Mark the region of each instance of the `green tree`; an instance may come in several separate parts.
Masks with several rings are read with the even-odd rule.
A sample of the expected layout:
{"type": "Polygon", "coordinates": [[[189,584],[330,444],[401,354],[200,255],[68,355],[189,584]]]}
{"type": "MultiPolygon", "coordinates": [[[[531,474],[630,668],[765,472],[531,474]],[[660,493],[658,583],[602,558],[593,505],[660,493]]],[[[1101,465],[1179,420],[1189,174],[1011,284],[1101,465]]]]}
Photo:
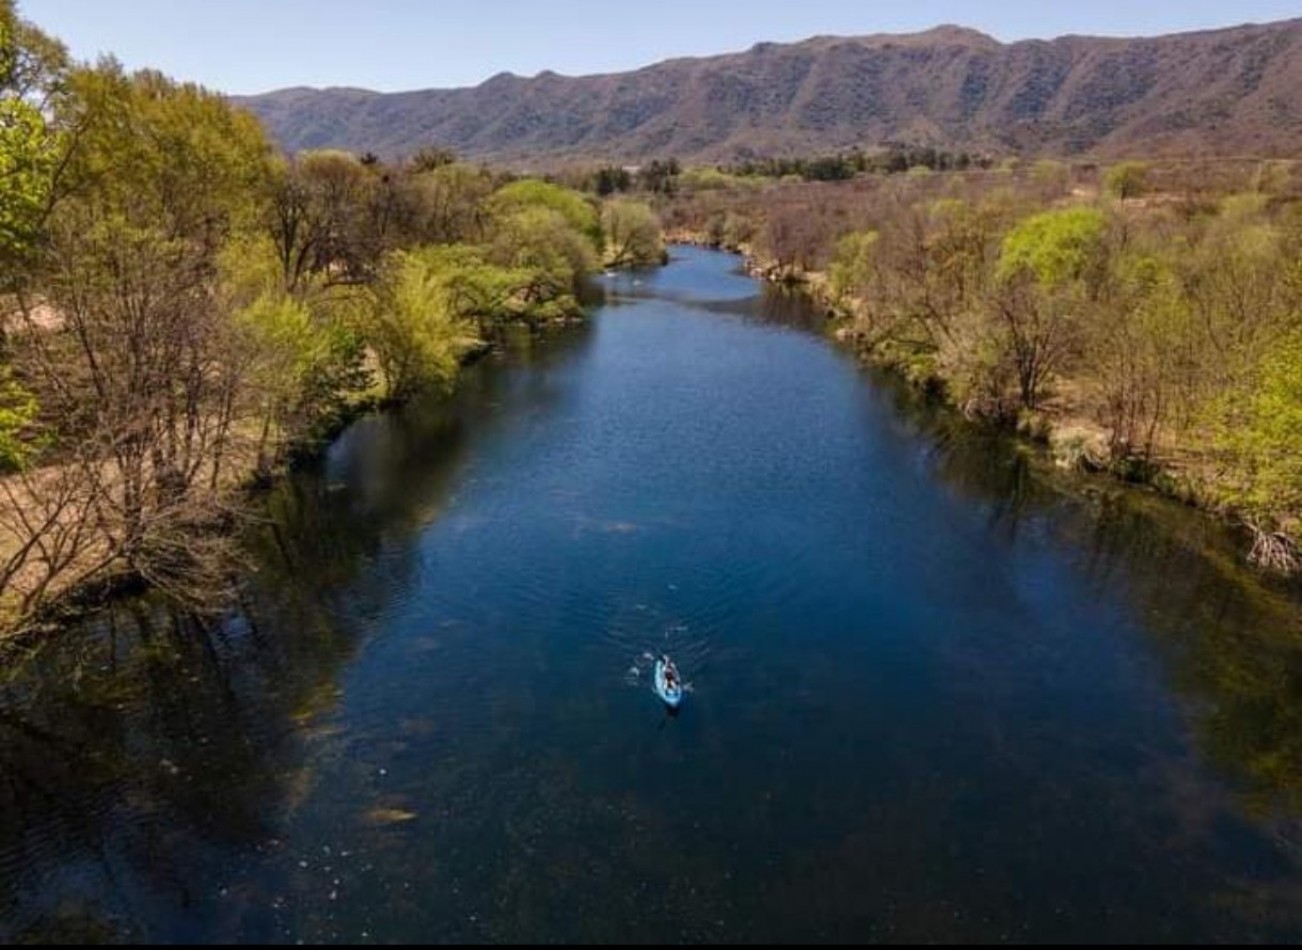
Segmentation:
{"type": "Polygon", "coordinates": [[[527,319],[535,324],[573,315],[580,310],[577,300],[585,277],[596,269],[604,240],[597,209],[581,194],[543,181],[527,179],[503,187],[489,199],[489,260],[499,267],[531,273],[533,279],[520,291],[527,319]]]}
{"type": "Polygon", "coordinates": [[[405,400],[423,391],[450,391],[458,375],[461,356],[475,342],[473,330],[457,313],[448,285],[430,261],[410,252],[395,252],[386,262],[381,277],[374,290],[374,306],[368,322],[368,339],[374,350],[391,400],[405,400]]]}
{"type": "Polygon", "coordinates": [[[671,197],[677,193],[679,180],[683,170],[677,159],[668,160],[655,160],[640,169],[638,173],[638,182],[642,190],[657,195],[671,197]]]}
{"type": "Polygon", "coordinates": [[[233,240],[223,252],[220,263],[220,293],[233,322],[225,362],[238,372],[238,399],[243,412],[257,422],[256,465],[258,477],[266,479],[288,450],[313,440],[318,431],[333,424],[347,406],[348,400],[370,385],[362,366],[363,347],[350,325],[354,309],[319,281],[298,285],[293,293],[284,286],[274,243],[263,235],[233,240]]]}
{"type": "Polygon", "coordinates": [[[1106,174],[1104,183],[1106,192],[1113,197],[1123,201],[1140,197],[1147,191],[1148,183],[1149,167],[1146,163],[1132,161],[1121,163],[1110,168],[1106,174]]]}
{"type": "Polygon", "coordinates": [[[633,179],[631,173],[625,168],[617,166],[608,166],[598,169],[592,176],[592,189],[600,197],[605,198],[617,193],[626,193],[633,189],[633,179]]]}
{"type": "Polygon", "coordinates": [[[35,450],[30,434],[39,412],[39,408],[34,396],[13,378],[12,372],[7,366],[0,370],[0,474],[21,469],[28,464],[35,450]]]}
{"type": "Polygon", "coordinates": [[[35,108],[16,98],[0,98],[0,257],[11,263],[30,253],[36,244],[53,189],[53,176],[59,157],[58,137],[49,130],[42,115],[35,108]]]}
{"type": "Polygon", "coordinates": [[[1100,418],[1111,434],[1111,452],[1115,461],[1136,457],[1151,460],[1160,431],[1179,409],[1181,381],[1189,372],[1195,333],[1188,304],[1176,273],[1158,249],[1135,244],[1114,255],[1108,296],[1088,328],[1085,356],[1092,375],[1096,377],[1102,404],[1100,418]]]}
{"type": "Polygon", "coordinates": [[[838,242],[829,270],[830,285],[835,296],[845,306],[852,307],[868,293],[874,278],[874,251],[880,240],[880,234],[875,231],[849,233],[838,242]]]}
{"type": "Polygon", "coordinates": [[[307,152],[280,166],[270,184],[271,201],[265,214],[268,230],[277,244],[287,287],[293,288],[308,275],[324,276],[333,283],[363,283],[369,279],[383,249],[366,230],[366,213],[375,179],[373,172],[352,154],[338,151],[307,152]]]}
{"type": "Polygon", "coordinates": [[[464,245],[422,247],[412,252],[437,279],[452,313],[457,319],[474,325],[481,339],[496,339],[507,325],[530,320],[528,290],[535,282],[537,276],[529,269],[514,269],[500,266],[489,261],[487,248],[464,245]]]}
{"type": "Polygon", "coordinates": [[[1200,238],[1177,262],[1188,295],[1206,334],[1208,369],[1206,380],[1213,398],[1219,389],[1236,385],[1239,378],[1257,364],[1283,334],[1294,327],[1302,306],[1302,288],[1288,278],[1298,259],[1296,247],[1291,247],[1285,232],[1271,216],[1265,196],[1252,194],[1231,196],[1224,201],[1220,215],[1208,223],[1200,238]]]}
{"type": "Polygon", "coordinates": [[[575,300],[584,278],[597,267],[597,252],[588,235],[575,229],[564,215],[547,207],[534,207],[495,219],[488,258],[499,267],[529,272],[534,275],[526,292],[534,315],[545,319],[562,311],[575,312],[578,308],[575,300]]]}
{"type": "Polygon", "coordinates": [[[1228,454],[1234,474],[1230,502],[1249,511],[1272,519],[1302,512],[1302,331],[1294,331],[1263,357],[1244,390],[1230,394],[1220,402],[1218,443],[1228,454]]]}
{"type": "Polygon", "coordinates": [[[659,220],[651,208],[644,203],[626,200],[615,200],[607,203],[603,209],[602,221],[606,239],[605,263],[610,267],[647,266],[664,263],[666,257],[664,239],[659,220]]]}
{"type": "Polygon", "coordinates": [[[407,236],[414,245],[438,244],[478,243],[484,240],[488,225],[487,201],[495,187],[493,175],[484,169],[464,164],[455,163],[442,165],[430,171],[422,171],[412,176],[407,185],[411,203],[410,227],[407,236]]]}
{"type": "Polygon", "coordinates": [[[1302,568],[1302,330],[1294,331],[1261,359],[1244,387],[1229,391],[1216,406],[1216,441],[1227,470],[1219,482],[1223,501],[1241,513],[1254,538],[1252,560],[1265,568],[1293,574],[1302,568]]]}
{"type": "Polygon", "coordinates": [[[66,53],[60,45],[18,19],[11,0],[0,0],[0,274],[11,289],[20,272],[20,266],[34,250],[54,197],[56,174],[65,145],[63,135],[47,121],[46,111],[62,83],[67,68],[66,53]]]}
{"type": "Polygon", "coordinates": [[[219,480],[237,419],[238,368],[227,357],[231,339],[229,315],[222,308],[216,284],[221,251],[234,236],[254,228],[271,150],[256,121],[217,96],[192,86],[178,86],[151,72],[128,77],[114,63],[70,76],[70,115],[77,128],[77,145],[67,158],[69,189],[54,209],[33,289],[60,318],[64,332],[25,333],[19,362],[53,417],[60,449],[93,447],[100,456],[89,470],[107,486],[104,519],[110,547],[133,569],[158,579],[182,557],[188,527],[217,515],[219,480]]]}
{"type": "Polygon", "coordinates": [[[1106,218],[1100,211],[1090,208],[1074,208],[1034,215],[1017,226],[1005,239],[999,265],[999,274],[1002,279],[1012,279],[1024,274],[1033,278],[1038,285],[1047,288],[1061,288],[1081,285],[1088,280],[1096,280],[1099,276],[1101,241],[1106,225],[1106,218]]]}
{"type": "Polygon", "coordinates": [[[525,179],[508,185],[496,192],[488,202],[489,212],[500,222],[522,213],[546,210],[559,215],[568,226],[588,241],[593,251],[599,253],[602,248],[601,220],[595,207],[580,193],[537,179],[525,179]]]}
{"type": "Polygon", "coordinates": [[[1105,272],[1103,237],[1107,221],[1101,212],[1088,207],[1036,214],[1019,225],[1005,238],[996,274],[1002,286],[997,300],[1016,370],[1023,406],[1030,410],[1038,409],[1046,382],[1067,366],[1079,346],[1084,312],[1096,296],[1105,272]]]}

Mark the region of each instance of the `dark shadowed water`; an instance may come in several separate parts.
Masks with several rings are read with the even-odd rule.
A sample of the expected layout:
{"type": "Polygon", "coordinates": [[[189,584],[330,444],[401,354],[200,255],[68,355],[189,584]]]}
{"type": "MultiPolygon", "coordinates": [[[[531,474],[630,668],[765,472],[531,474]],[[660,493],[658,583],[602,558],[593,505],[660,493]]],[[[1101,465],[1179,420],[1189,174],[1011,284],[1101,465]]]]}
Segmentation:
{"type": "Polygon", "coordinates": [[[474,368],[456,399],[365,422],[273,498],[271,524],[254,539],[242,612],[221,625],[199,625],[142,600],[40,649],[0,674],[0,942],[65,939],[175,941],[1299,940],[1302,924],[1302,599],[1241,569],[1234,542],[1208,520],[1135,492],[1043,472],[1033,457],[866,373],[822,338],[802,301],[767,295],[726,256],[682,250],[667,271],[611,279],[612,300],[590,325],[474,368]],[[649,657],[668,651],[694,686],[680,717],[669,719],[650,690],[649,657]]]}

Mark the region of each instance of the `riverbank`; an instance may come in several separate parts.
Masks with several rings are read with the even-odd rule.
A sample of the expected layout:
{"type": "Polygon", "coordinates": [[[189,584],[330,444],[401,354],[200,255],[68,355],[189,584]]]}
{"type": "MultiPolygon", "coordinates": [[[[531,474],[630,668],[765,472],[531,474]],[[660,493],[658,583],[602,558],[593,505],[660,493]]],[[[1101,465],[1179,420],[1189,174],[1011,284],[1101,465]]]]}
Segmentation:
{"type": "MultiPolygon", "coordinates": [[[[317,463],[349,428],[371,415],[401,411],[415,397],[387,398],[379,385],[344,400],[310,435],[286,445],[270,465],[257,448],[258,432],[232,433],[216,493],[186,526],[184,535],[175,539],[176,555],[152,576],[132,567],[115,549],[114,537],[122,528],[110,520],[105,496],[114,494],[107,464],[99,477],[87,478],[85,461],[36,468],[0,479],[0,563],[11,565],[0,599],[0,650],[18,647],[109,607],[119,600],[160,590],[196,613],[222,612],[229,606],[235,583],[229,572],[241,566],[235,551],[241,534],[262,521],[264,500],[300,467],[317,463]],[[34,539],[23,548],[22,532],[34,539]],[[97,486],[92,492],[81,490],[86,483],[97,486]]],[[[457,361],[463,370],[504,349],[503,341],[480,340],[464,348],[457,361]]],[[[587,318],[586,312],[554,321],[559,328],[587,318]]],[[[521,327],[526,332],[545,335],[547,327],[521,327]]]]}
{"type": "Polygon", "coordinates": [[[765,258],[751,243],[721,243],[699,232],[679,231],[669,234],[670,243],[727,251],[742,256],[747,273],[761,281],[805,292],[829,321],[829,335],[868,363],[891,371],[964,413],[975,424],[993,425],[1015,434],[1062,469],[1106,477],[1203,511],[1240,531],[1248,561],[1272,573],[1291,577],[1302,574],[1302,524],[1262,527],[1246,513],[1224,503],[1225,485],[1214,464],[1199,451],[1200,446],[1167,436],[1158,453],[1142,459],[1130,456],[1114,457],[1111,433],[1092,418],[1084,405],[1083,384],[1070,378],[1058,379],[1050,397],[1034,412],[1020,411],[1014,416],[993,416],[972,405],[964,405],[954,398],[951,381],[931,363],[920,363],[913,354],[889,343],[874,340],[860,328],[863,315],[856,303],[837,296],[829,273],[765,258]]]}
{"type": "MultiPolygon", "coordinates": [[[[374,383],[365,390],[344,394],[330,414],[318,420],[311,431],[284,444],[270,459],[265,452],[266,433],[246,425],[230,430],[219,471],[212,471],[213,493],[178,525],[169,523],[166,543],[174,553],[153,562],[151,574],[132,566],[115,539],[125,532],[120,513],[121,480],[109,463],[76,458],[17,472],[0,480],[0,567],[7,566],[0,590],[0,649],[18,647],[109,607],[119,600],[159,590],[196,613],[218,614],[228,609],[236,586],[231,574],[242,566],[237,550],[241,535],[263,521],[265,500],[297,469],[317,463],[350,428],[367,417],[401,411],[423,392],[393,395],[381,381],[382,371],[373,352],[366,359],[374,383]]],[[[587,321],[603,297],[590,280],[572,308],[549,313],[547,319],[495,325],[490,336],[461,340],[456,360],[458,371],[446,397],[454,396],[460,372],[510,348],[516,332],[536,339],[587,321]]],[[[608,271],[636,270],[645,264],[608,265],[608,271]]]]}
{"type": "Polygon", "coordinates": [[[516,943],[904,941],[913,942],[1295,942],[1302,929],[1302,787],[1301,602],[1243,567],[1219,524],[1151,496],[1038,473],[1030,455],[829,345],[803,295],[764,294],[733,257],[678,248],[672,268],[609,279],[610,305],[593,319],[466,371],[455,394],[361,420],[318,463],[295,470],[268,497],[266,521],[249,539],[238,604],[203,623],[157,597],[128,601],[42,641],[0,675],[0,844],[0,943],[516,943]],[[666,719],[644,658],[667,652],[694,686],[680,718],[666,719]]]}
{"type": "Polygon", "coordinates": [[[260,517],[249,491],[274,482],[281,465],[328,439],[377,398],[393,403],[454,388],[463,356],[517,324],[539,327],[566,321],[577,311],[584,281],[606,258],[632,262],[659,251],[654,214],[637,202],[600,200],[541,179],[525,178],[427,153],[399,163],[328,150],[282,159],[256,120],[221,97],[150,72],[128,75],[109,60],[84,69],[48,54],[58,43],[25,26],[15,50],[50,67],[28,90],[34,100],[58,101],[33,139],[30,210],[0,238],[0,320],[6,343],[0,365],[0,629],[44,627],[83,591],[112,590],[136,580],[202,604],[218,601],[232,571],[224,554],[239,526],[260,517]]]}

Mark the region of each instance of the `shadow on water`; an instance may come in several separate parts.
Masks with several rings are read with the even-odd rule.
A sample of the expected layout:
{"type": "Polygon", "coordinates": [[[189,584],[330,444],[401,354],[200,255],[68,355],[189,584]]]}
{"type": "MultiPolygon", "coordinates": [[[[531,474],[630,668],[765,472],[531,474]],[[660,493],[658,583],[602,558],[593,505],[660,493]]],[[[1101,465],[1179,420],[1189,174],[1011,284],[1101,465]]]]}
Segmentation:
{"type": "Polygon", "coordinates": [[[364,647],[365,618],[382,612],[419,569],[416,543],[420,529],[442,513],[465,463],[469,427],[489,436],[495,420],[485,407],[548,399],[545,388],[520,386],[522,379],[583,352],[591,330],[578,326],[541,341],[525,336],[512,342],[508,356],[514,375],[489,364],[469,370],[457,399],[419,404],[358,423],[322,460],[304,465],[270,495],[265,520],[246,542],[253,569],[240,592],[241,611],[220,623],[205,622],[152,597],[132,600],[22,656],[9,655],[0,676],[0,942],[198,941],[284,937],[284,919],[250,919],[248,905],[260,895],[237,886],[238,868],[249,857],[293,866],[301,861],[277,835],[315,785],[310,751],[333,727],[328,720],[341,695],[340,675],[364,647]]]}
{"type": "Polygon", "coordinates": [[[1215,520],[1147,492],[1095,477],[1075,476],[1055,470],[1043,455],[999,433],[977,426],[887,374],[875,374],[879,390],[890,393],[899,419],[920,439],[927,465],[952,492],[985,511],[991,533],[1014,543],[1023,531],[1050,533],[1058,550],[1072,552],[1074,565],[1099,600],[1121,598],[1141,617],[1175,689],[1186,699],[1200,750],[1234,780],[1245,804],[1257,814],[1285,818],[1302,816],[1302,590],[1299,585],[1262,574],[1244,564],[1242,541],[1215,520]]]}

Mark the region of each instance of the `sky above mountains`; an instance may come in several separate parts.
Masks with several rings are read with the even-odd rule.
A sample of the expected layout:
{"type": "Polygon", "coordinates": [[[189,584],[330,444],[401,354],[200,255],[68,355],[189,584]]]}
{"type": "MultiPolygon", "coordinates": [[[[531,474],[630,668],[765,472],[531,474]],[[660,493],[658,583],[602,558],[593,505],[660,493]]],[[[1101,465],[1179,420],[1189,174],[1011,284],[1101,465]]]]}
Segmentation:
{"type": "Polygon", "coordinates": [[[147,66],[233,94],[250,94],[292,86],[350,86],[386,91],[475,85],[504,70],[528,76],[547,69],[571,75],[627,70],[677,56],[710,55],[744,49],[759,41],[793,41],[821,34],[854,35],[884,32],[917,32],[946,22],[972,27],[1006,41],[1074,34],[1153,35],[1284,19],[1302,15],[1298,0],[1123,0],[1103,0],[1069,5],[1033,0],[986,0],[982,2],[847,0],[662,0],[630,4],[601,0],[471,0],[461,3],[430,0],[104,0],[18,0],[23,16],[63,39],[80,59],[112,52],[130,68],[147,66]]]}

